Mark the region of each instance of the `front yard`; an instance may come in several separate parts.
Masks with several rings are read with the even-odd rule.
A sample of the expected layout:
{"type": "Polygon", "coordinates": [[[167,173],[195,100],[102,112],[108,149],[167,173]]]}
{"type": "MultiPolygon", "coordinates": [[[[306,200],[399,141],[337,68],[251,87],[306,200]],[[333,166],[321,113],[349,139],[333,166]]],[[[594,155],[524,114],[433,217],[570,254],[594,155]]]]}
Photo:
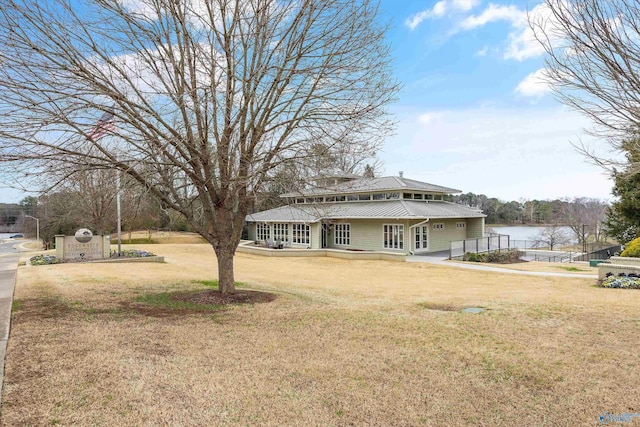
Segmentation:
{"type": "Polygon", "coordinates": [[[601,413],[640,413],[637,396],[640,291],[597,288],[594,279],[537,277],[491,273],[422,264],[311,258],[267,258],[239,253],[236,258],[236,277],[242,288],[277,293],[276,300],[249,305],[211,306],[174,302],[173,293],[207,290],[216,274],[213,250],[202,244],[135,246],[164,256],[167,264],[66,264],[19,268],[7,361],[2,413],[2,425],[267,425],[595,425],[601,413]],[[485,307],[481,314],[461,313],[467,307],[485,307]]]}

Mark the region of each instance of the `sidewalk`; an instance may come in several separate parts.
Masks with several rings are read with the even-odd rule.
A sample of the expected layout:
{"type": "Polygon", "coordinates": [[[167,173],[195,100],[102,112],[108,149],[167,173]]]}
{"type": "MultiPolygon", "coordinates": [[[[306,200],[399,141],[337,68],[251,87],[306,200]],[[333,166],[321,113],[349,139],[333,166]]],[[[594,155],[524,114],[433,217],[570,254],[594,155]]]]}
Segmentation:
{"type": "Polygon", "coordinates": [[[10,329],[11,311],[12,307],[14,290],[16,282],[17,268],[20,254],[12,254],[0,256],[0,403],[1,401],[3,384],[4,380],[4,371],[6,351],[10,329]]]}
{"type": "Polygon", "coordinates": [[[597,279],[598,275],[585,274],[576,275],[578,274],[565,273],[525,271],[495,267],[479,263],[477,264],[463,263],[452,261],[448,261],[446,256],[421,256],[408,256],[406,259],[407,262],[422,262],[452,267],[483,271],[487,271],[499,273],[538,276],[557,277],[578,278],[597,279]]]}

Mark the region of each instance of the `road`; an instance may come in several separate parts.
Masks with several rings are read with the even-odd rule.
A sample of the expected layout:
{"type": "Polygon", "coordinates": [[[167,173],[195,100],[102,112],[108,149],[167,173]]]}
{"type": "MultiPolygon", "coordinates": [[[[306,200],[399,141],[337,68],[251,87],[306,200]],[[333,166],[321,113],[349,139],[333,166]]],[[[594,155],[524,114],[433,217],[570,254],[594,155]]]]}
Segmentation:
{"type": "Polygon", "coordinates": [[[22,240],[8,239],[0,239],[0,255],[13,254],[19,253],[18,252],[14,247],[16,245],[24,241],[22,240]]]}

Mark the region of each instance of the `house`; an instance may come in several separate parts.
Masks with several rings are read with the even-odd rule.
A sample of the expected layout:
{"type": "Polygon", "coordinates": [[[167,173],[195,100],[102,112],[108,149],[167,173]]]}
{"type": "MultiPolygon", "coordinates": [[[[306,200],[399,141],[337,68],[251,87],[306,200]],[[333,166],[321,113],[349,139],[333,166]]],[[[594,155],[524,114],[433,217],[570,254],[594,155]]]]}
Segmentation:
{"type": "Polygon", "coordinates": [[[288,205],[247,215],[249,240],[270,242],[281,241],[286,247],[319,249],[324,248],[364,251],[379,251],[406,254],[416,254],[448,250],[450,241],[483,237],[485,216],[480,210],[445,201],[444,196],[462,191],[405,178],[401,175],[376,178],[364,178],[347,175],[326,176],[316,179],[316,186],[302,192],[282,194],[288,205]]]}

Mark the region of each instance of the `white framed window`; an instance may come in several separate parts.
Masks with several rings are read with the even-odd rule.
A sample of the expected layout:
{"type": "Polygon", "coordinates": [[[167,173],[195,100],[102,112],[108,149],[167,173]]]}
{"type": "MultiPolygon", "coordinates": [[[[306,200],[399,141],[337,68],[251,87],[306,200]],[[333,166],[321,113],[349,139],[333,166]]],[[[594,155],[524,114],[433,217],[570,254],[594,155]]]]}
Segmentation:
{"type": "Polygon", "coordinates": [[[383,224],[383,247],[386,249],[404,249],[404,225],[400,224],[383,224]]]}
{"type": "Polygon", "coordinates": [[[419,226],[415,227],[415,249],[418,250],[424,249],[428,249],[428,226],[419,226]]]}
{"type": "Polygon", "coordinates": [[[445,228],[445,224],[443,223],[434,223],[433,226],[433,230],[444,230],[445,228]]]}
{"type": "Polygon", "coordinates": [[[459,229],[465,229],[466,227],[466,223],[464,222],[457,222],[456,224],[456,228],[459,229]]]}
{"type": "Polygon", "coordinates": [[[350,224],[338,223],[340,224],[335,224],[334,231],[334,241],[336,245],[342,245],[346,246],[350,245],[350,224]]]}
{"type": "Polygon", "coordinates": [[[265,223],[257,223],[256,226],[256,240],[266,240],[270,238],[270,228],[269,224],[265,223]]]}
{"type": "Polygon", "coordinates": [[[283,242],[288,242],[289,240],[289,224],[287,223],[274,223],[273,226],[273,239],[277,241],[278,240],[282,241],[283,242]]]}
{"type": "Polygon", "coordinates": [[[310,226],[307,224],[292,224],[292,243],[303,244],[309,244],[310,240],[310,226]]]}

